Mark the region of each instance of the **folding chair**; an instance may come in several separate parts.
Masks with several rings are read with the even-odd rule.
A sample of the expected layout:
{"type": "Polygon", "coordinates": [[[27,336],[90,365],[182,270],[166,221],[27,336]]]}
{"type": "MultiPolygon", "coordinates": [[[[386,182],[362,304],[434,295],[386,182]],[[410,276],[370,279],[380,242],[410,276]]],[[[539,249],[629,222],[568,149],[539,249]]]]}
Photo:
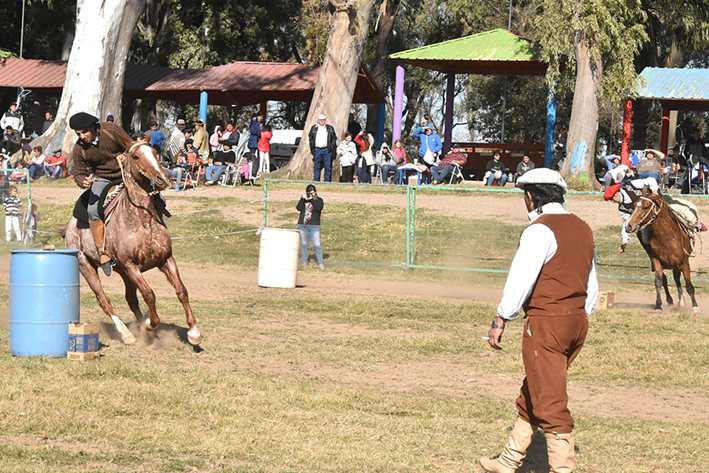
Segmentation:
{"type": "Polygon", "coordinates": [[[376,168],[377,168],[376,173],[372,180],[372,184],[376,184],[377,177],[379,180],[381,185],[382,184],[383,184],[381,168],[381,166],[377,165],[376,168]]]}
{"type": "Polygon", "coordinates": [[[227,164],[226,170],[222,174],[219,181],[219,185],[231,187],[235,187],[238,182],[238,168],[236,164],[227,164]]]}
{"type": "Polygon", "coordinates": [[[454,183],[454,179],[456,181],[455,183],[461,182],[465,183],[466,181],[464,177],[462,172],[462,168],[459,164],[453,163],[452,166],[453,166],[453,170],[452,170],[450,179],[448,184],[450,185],[454,183]],[[457,180],[460,179],[460,181],[457,180]]]}

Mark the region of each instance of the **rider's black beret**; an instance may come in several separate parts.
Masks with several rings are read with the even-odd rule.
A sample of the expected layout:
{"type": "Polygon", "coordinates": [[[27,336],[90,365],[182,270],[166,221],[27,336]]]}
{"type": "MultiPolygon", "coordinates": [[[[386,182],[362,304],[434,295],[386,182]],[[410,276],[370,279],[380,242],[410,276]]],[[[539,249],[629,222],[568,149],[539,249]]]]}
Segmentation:
{"type": "Polygon", "coordinates": [[[99,119],[94,116],[84,112],[80,112],[73,115],[70,119],[70,128],[75,129],[87,128],[98,123],[99,119]]]}

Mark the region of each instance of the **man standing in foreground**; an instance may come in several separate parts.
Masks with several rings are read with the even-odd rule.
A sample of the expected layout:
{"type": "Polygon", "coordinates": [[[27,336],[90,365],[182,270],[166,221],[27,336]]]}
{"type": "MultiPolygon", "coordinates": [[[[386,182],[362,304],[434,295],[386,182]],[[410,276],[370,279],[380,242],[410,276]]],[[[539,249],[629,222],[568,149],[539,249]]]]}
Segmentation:
{"type": "Polygon", "coordinates": [[[544,168],[529,171],[518,179],[517,185],[524,190],[524,200],[529,212],[530,225],[521,234],[518,250],[512,263],[497,314],[489,333],[489,344],[500,351],[505,323],[519,317],[520,306],[524,308],[526,321],[523,333],[522,352],[526,375],[516,402],[519,415],[506,446],[498,458],[492,460],[484,457],[479,461],[484,471],[495,473],[512,473],[520,467],[538,427],[542,427],[546,436],[551,473],[571,473],[574,468],[574,444],[572,434],[574,423],[567,406],[568,396],[566,391],[567,369],[583,347],[588,328],[588,318],[595,310],[598,287],[595,266],[595,251],[592,231],[586,223],[562,207],[567,186],[559,172],[544,168]]]}

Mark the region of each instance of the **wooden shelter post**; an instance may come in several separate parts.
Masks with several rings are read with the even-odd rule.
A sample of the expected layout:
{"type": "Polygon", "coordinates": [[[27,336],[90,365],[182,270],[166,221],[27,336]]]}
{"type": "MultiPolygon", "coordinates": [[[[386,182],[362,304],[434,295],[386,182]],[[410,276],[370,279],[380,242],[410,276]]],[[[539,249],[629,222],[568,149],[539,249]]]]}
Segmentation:
{"type": "Polygon", "coordinates": [[[451,148],[454,113],[454,105],[455,73],[447,73],[447,85],[445,109],[445,120],[444,131],[443,154],[446,154],[451,148]]]}
{"type": "Polygon", "coordinates": [[[668,143],[670,124],[670,110],[666,108],[663,108],[662,115],[661,138],[660,151],[666,155],[668,150],[668,143]]]}
{"type": "Polygon", "coordinates": [[[621,160],[623,164],[630,166],[630,140],[631,132],[632,110],[632,100],[626,99],[624,106],[622,141],[621,152],[621,160]]]}
{"type": "Polygon", "coordinates": [[[402,129],[401,128],[402,124],[403,108],[404,82],[405,72],[403,62],[399,61],[396,65],[395,93],[394,104],[393,129],[392,130],[392,142],[393,142],[401,138],[402,129]]]}
{"type": "Polygon", "coordinates": [[[550,167],[554,151],[553,147],[554,141],[554,134],[556,122],[556,115],[557,105],[555,87],[550,87],[547,99],[546,137],[545,144],[545,167],[550,167]]]}
{"type": "MultiPolygon", "coordinates": [[[[378,114],[377,137],[377,143],[383,143],[385,138],[385,122],[386,104],[381,102],[378,106],[378,114]]],[[[388,144],[393,148],[393,142],[388,144]]]]}

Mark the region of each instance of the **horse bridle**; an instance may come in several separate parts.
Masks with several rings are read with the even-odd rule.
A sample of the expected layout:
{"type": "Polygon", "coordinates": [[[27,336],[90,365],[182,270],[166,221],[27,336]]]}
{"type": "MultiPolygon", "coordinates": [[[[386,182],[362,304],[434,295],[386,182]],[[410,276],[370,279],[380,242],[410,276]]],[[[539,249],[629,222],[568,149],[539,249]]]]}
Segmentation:
{"type": "Polygon", "coordinates": [[[638,226],[644,228],[652,224],[657,217],[662,208],[664,201],[660,200],[660,204],[658,204],[653,200],[643,196],[640,196],[639,199],[649,201],[652,205],[651,207],[639,221],[643,223],[650,213],[654,214],[650,220],[646,223],[638,226]]]}
{"type": "MultiPolygon", "coordinates": [[[[142,169],[140,165],[136,164],[134,165],[138,168],[138,172],[145,177],[150,180],[153,191],[149,193],[142,189],[135,189],[128,185],[126,181],[124,172],[124,168],[122,160],[118,159],[120,169],[123,180],[124,185],[129,189],[133,191],[138,193],[142,193],[150,197],[154,196],[160,192],[160,190],[156,189],[155,183],[153,178],[152,178],[142,169]]],[[[127,153],[132,153],[135,147],[147,144],[139,141],[132,144],[129,149],[127,153]]]]}

